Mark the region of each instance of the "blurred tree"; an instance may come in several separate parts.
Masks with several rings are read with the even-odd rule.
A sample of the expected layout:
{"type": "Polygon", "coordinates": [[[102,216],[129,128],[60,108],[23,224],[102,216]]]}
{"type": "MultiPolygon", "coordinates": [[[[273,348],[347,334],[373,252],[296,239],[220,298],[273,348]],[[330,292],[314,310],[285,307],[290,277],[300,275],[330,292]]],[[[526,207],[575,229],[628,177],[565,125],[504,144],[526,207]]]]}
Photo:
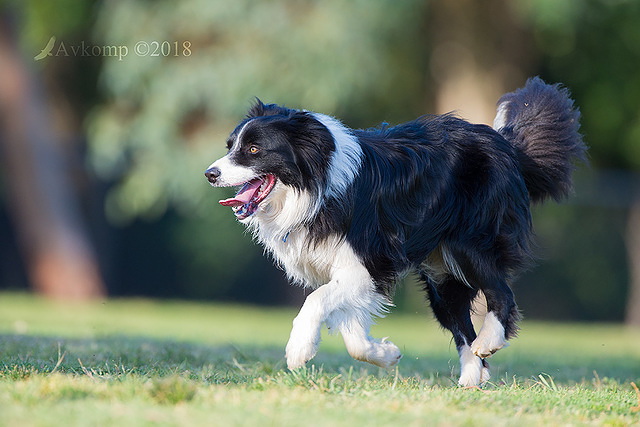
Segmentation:
{"type": "Polygon", "coordinates": [[[629,219],[627,227],[627,235],[628,261],[630,265],[630,276],[631,280],[627,305],[626,310],[626,322],[630,325],[640,327],[640,197],[637,197],[633,204],[629,214],[629,219]]]}
{"type": "Polygon", "coordinates": [[[430,59],[431,76],[434,80],[435,104],[438,114],[454,111],[472,122],[492,124],[495,116],[495,105],[501,95],[521,85],[534,67],[537,58],[535,51],[531,48],[533,41],[529,27],[515,12],[510,0],[491,0],[480,2],[472,0],[444,1],[429,1],[428,16],[429,39],[433,50],[430,59]]]}
{"type": "MultiPolygon", "coordinates": [[[[19,33],[15,30],[14,11],[25,12],[21,7],[4,1],[0,6],[0,126],[0,137],[4,177],[3,181],[7,188],[7,199],[27,268],[30,281],[35,290],[51,297],[85,299],[104,295],[105,290],[91,242],[88,236],[69,174],[68,160],[53,121],[52,113],[41,83],[19,47],[19,33]]],[[[33,2],[28,2],[27,12],[32,10],[33,2]]],[[[46,41],[49,37],[40,40],[46,41]]]]}

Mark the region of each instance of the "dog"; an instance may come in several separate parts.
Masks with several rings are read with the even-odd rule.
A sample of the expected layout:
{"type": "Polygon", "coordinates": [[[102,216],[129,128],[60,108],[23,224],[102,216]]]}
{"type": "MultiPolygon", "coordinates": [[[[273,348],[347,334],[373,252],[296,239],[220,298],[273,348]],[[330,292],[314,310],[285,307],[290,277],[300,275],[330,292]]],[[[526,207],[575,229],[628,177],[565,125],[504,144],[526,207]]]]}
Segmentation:
{"type": "Polygon", "coordinates": [[[453,335],[461,363],[459,385],[472,387],[490,379],[488,359],[516,335],[520,316],[509,284],[515,273],[532,261],[532,221],[529,205],[551,199],[561,201],[572,191],[572,173],[578,160],[586,162],[587,148],[579,131],[580,113],[565,86],[547,84],[535,76],[522,88],[499,98],[494,126],[469,123],[453,114],[426,116],[392,127],[385,124],[373,129],[353,130],[328,115],[263,103],[258,99],[227,140],[228,153],[207,168],[204,176],[213,187],[241,187],[234,197],[221,200],[267,249],[292,282],[311,289],[293,324],[285,355],[289,370],[299,368],[316,355],[323,325],[342,336],[351,357],[388,369],[398,363],[402,353],[391,341],[373,339],[369,332],[375,318],[387,314],[397,280],[411,272],[418,273],[437,321],[453,335]],[[486,299],[487,313],[477,336],[470,318],[471,303],[481,290],[486,299]]]}

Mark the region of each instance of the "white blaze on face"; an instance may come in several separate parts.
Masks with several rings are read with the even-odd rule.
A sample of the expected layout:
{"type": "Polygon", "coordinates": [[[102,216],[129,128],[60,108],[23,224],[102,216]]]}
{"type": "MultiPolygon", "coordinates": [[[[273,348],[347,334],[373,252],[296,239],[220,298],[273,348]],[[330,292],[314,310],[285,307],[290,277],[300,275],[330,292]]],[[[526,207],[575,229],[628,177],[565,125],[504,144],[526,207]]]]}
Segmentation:
{"type": "Polygon", "coordinates": [[[240,143],[243,132],[249,123],[248,121],[238,133],[236,138],[227,154],[210,165],[208,169],[216,168],[220,171],[220,175],[216,181],[210,185],[218,187],[239,186],[259,176],[253,169],[244,166],[238,165],[233,161],[233,157],[240,147],[240,143]]]}

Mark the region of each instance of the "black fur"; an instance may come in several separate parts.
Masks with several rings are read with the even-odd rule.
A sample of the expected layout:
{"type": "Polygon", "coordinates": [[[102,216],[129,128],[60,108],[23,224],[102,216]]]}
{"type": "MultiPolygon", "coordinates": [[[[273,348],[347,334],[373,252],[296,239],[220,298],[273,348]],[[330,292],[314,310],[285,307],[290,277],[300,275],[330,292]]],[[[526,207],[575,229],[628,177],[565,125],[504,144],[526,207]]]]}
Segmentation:
{"type": "Polygon", "coordinates": [[[497,104],[505,106],[506,124],[498,131],[515,146],[526,184],[533,202],[542,202],[549,197],[558,201],[568,196],[572,186],[571,174],[574,168],[572,160],[578,159],[586,163],[586,147],[578,131],[579,127],[580,111],[574,107],[567,89],[559,85],[547,85],[538,77],[529,80],[524,88],[504,95],[497,104]]]}

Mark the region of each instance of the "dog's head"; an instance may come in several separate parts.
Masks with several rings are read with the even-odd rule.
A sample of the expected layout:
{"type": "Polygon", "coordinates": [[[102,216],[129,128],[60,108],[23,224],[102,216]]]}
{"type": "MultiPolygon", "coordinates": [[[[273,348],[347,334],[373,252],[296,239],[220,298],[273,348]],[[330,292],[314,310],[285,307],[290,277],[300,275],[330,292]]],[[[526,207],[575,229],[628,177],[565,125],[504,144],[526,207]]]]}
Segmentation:
{"type": "Polygon", "coordinates": [[[331,131],[311,113],[282,107],[257,101],[243,121],[236,127],[227,140],[228,154],[210,165],[204,174],[213,187],[223,187],[236,186],[241,188],[234,197],[219,201],[222,205],[232,207],[236,216],[240,220],[247,219],[269,203],[277,194],[292,190],[311,193],[317,199],[327,187],[328,171],[335,145],[331,131]]]}

